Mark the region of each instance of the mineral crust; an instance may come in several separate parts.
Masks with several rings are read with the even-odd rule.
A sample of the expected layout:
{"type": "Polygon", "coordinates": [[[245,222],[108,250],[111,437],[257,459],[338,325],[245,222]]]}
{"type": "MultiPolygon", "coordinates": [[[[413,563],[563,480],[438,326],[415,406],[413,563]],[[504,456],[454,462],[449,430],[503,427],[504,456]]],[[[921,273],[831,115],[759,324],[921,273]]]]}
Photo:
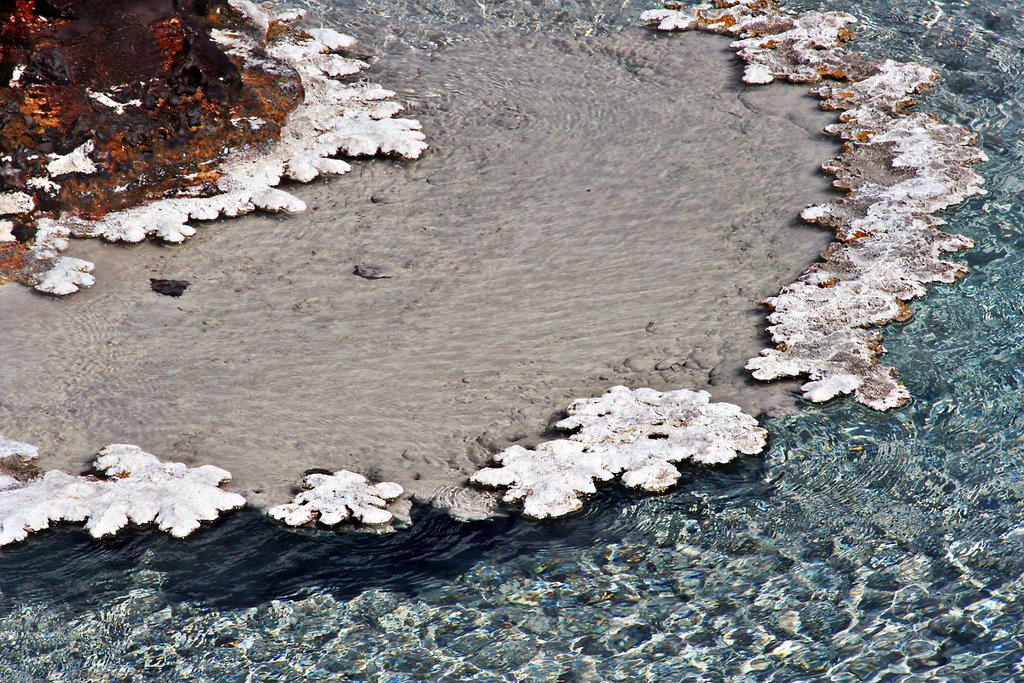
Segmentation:
{"type": "Polygon", "coordinates": [[[246,501],[239,495],[222,490],[219,486],[230,479],[230,472],[208,465],[192,468],[180,463],[163,462],[134,445],[120,444],[109,445],[100,451],[94,464],[101,476],[76,476],[55,469],[44,473],[33,462],[39,455],[34,447],[0,437],[0,546],[24,540],[30,533],[48,528],[52,523],[67,522],[84,523],[86,529],[95,539],[112,535],[131,523],[138,525],[155,524],[175,537],[184,537],[198,529],[203,521],[216,520],[222,512],[243,507],[246,501]]]}
{"type": "Polygon", "coordinates": [[[321,174],[345,174],[351,167],[333,155],[363,156],[381,153],[416,158],[426,147],[416,121],[392,118],[403,108],[380,86],[336,80],[367,69],[366,63],[337,54],[355,44],[353,39],[329,29],[301,29],[301,11],[279,12],[242,0],[19,0],[0,4],[0,95],[5,103],[0,115],[0,280],[17,280],[49,294],[67,294],[94,283],[91,263],[62,255],[71,236],[133,242],[149,238],[178,243],[195,233],[192,222],[260,210],[303,211],[303,202],[275,186],[285,177],[306,183],[321,174]]]}
{"type": "Polygon", "coordinates": [[[568,408],[569,416],[555,426],[573,432],[568,438],[541,443],[534,451],[513,445],[492,458],[498,466],[480,470],[470,477],[472,482],[491,487],[507,487],[503,500],[510,503],[522,502],[524,514],[535,518],[558,517],[580,509],[583,503],[581,495],[596,492],[595,481],[609,481],[618,476],[626,486],[656,492],[667,490],[679,480],[680,473],[674,464],[688,460],[705,464],[726,463],[742,453],[753,455],[763,451],[768,433],[737,406],[727,403],[712,403],[708,392],[684,390],[660,392],[647,388],[632,390],[623,386],[614,386],[602,397],[576,400],[568,408]]]}
{"type": "Polygon", "coordinates": [[[801,387],[805,398],[818,403],[852,391],[857,401],[880,411],[897,407],[909,400],[909,392],[896,378],[896,371],[877,362],[884,349],[877,326],[907,319],[912,313],[905,302],[924,294],[927,282],[952,282],[966,273],[965,265],[943,259],[943,254],[974,246],[968,238],[939,230],[945,223],[933,214],[983,192],[982,178],[969,167],[987,159],[968,130],[907,109],[916,103],[915,96],[931,87],[939,79],[936,71],[920,64],[871,60],[842,46],[854,36],[849,28],[856,18],[841,12],[784,13],[770,0],[723,0],[686,8],[679,2],[642,14],[643,21],[664,31],[701,30],[736,37],[732,45],[746,65],[743,80],[754,85],[780,79],[801,83],[821,83],[812,91],[822,99],[822,108],[840,111],[839,121],[825,130],[843,141],[841,156],[822,164],[843,194],[821,205],[808,207],[800,214],[804,220],[834,229],[837,239],[800,278],[764,302],[771,308],[769,331],[776,346],[746,364],[758,380],[805,376],[811,379],[801,387]]]}
{"type": "Polygon", "coordinates": [[[392,482],[380,482],[373,485],[365,476],[346,470],[341,470],[330,474],[311,474],[306,476],[303,483],[304,490],[297,494],[293,502],[273,507],[267,512],[271,517],[291,526],[300,526],[315,522],[328,526],[334,526],[348,520],[368,525],[388,525],[395,519],[395,514],[388,509],[389,504],[404,493],[402,486],[392,482]]]}

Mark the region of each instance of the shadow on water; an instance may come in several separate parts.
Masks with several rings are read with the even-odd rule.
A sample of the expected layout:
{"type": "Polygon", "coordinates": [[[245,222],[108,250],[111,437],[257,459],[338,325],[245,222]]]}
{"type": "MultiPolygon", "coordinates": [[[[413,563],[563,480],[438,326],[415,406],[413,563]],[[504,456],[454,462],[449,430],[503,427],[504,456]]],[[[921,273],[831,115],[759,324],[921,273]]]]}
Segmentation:
{"type": "MultiPolygon", "coordinates": [[[[540,554],[548,558],[573,558],[581,549],[616,542],[638,525],[637,513],[651,500],[615,485],[602,488],[578,514],[560,520],[532,521],[516,515],[475,522],[459,522],[439,510],[424,506],[414,507],[412,528],[382,535],[314,529],[290,530],[274,524],[256,510],[244,510],[206,527],[185,541],[154,531],[136,528],[112,540],[96,541],[79,528],[67,527],[43,532],[21,545],[5,549],[0,556],[0,613],[30,601],[43,600],[83,606],[95,605],[130,590],[129,575],[139,569],[155,570],[163,577],[162,588],[168,601],[197,601],[219,608],[247,608],[273,599],[294,597],[309,589],[329,592],[343,599],[373,588],[413,594],[452,579],[479,561],[500,562],[540,554]]],[[[660,498],[662,504],[698,517],[705,513],[703,501],[687,491],[690,481],[700,478],[704,495],[718,500],[767,496],[764,461],[752,458],[710,471],[699,466],[682,467],[681,487],[660,498]]]]}

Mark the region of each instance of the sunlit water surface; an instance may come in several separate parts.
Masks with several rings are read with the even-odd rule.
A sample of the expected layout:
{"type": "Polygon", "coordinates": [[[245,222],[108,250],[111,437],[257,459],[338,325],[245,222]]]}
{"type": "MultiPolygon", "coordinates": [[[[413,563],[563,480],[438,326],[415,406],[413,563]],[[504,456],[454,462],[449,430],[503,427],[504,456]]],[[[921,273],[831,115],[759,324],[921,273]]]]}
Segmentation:
{"type": "MultiPolygon", "coordinates": [[[[661,497],[635,498],[617,489],[605,490],[581,518],[538,525],[514,517],[465,525],[422,509],[412,530],[389,536],[284,531],[253,513],[238,514],[182,543],[144,532],[99,545],[76,531],[52,532],[0,556],[0,679],[7,681],[341,681],[763,681],[1007,681],[1024,679],[1024,483],[1022,479],[1024,319],[1021,222],[1024,26],[1015,2],[847,2],[794,3],[796,9],[843,9],[861,19],[859,48],[872,55],[917,60],[940,67],[946,76],[923,106],[977,131],[992,161],[983,168],[990,193],[948,214],[951,229],[977,240],[977,248],[964,256],[973,271],[961,284],[933,288],[909,322],[885,330],[890,363],[901,368],[915,401],[900,411],[880,415],[843,400],[768,423],[772,441],[766,456],[718,469],[686,468],[678,491],[661,497]]],[[[313,7],[329,24],[380,33],[382,24],[428,26],[439,43],[484,24],[570,33],[602,32],[629,24],[646,5],[635,2],[496,2],[387,0],[327,7],[318,0],[313,7]]]]}

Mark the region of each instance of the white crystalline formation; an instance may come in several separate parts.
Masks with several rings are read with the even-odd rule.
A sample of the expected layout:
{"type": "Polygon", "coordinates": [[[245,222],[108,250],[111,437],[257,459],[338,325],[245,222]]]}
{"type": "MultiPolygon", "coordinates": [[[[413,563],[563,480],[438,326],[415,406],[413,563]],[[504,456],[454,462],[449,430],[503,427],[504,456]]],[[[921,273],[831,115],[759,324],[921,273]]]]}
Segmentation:
{"type": "Polygon", "coordinates": [[[14,441],[0,435],[0,461],[13,457],[22,458],[28,460],[34,459],[38,457],[38,448],[29,444],[14,441]]]}
{"type": "MultiPolygon", "coordinates": [[[[182,242],[196,232],[191,222],[242,215],[254,210],[300,212],[306,208],[303,201],[276,186],[285,178],[307,183],[322,174],[335,175],[347,173],[352,167],[335,155],[361,156],[391,154],[414,160],[427,148],[418,120],[394,118],[404,107],[393,100],[393,92],[371,84],[335,80],[368,69],[367,63],[335,54],[337,50],[351,47],[356,40],[330,29],[311,29],[297,34],[269,31],[273,22],[291,23],[303,16],[302,11],[288,10],[276,13],[246,0],[231,0],[231,4],[262,30],[262,42],[236,32],[213,30],[213,36],[229,53],[269,69],[292,68],[299,73],[305,94],[304,102],[289,116],[278,143],[268,150],[235,150],[221,165],[215,196],[169,198],[105,215],[95,221],[67,215],[55,219],[39,218],[35,242],[27,257],[53,265],[33,283],[37,290],[56,295],[69,294],[94,283],[91,262],[59,256],[68,246],[68,237],[101,237],[110,241],[139,242],[151,236],[170,243],[182,242]],[[261,46],[270,59],[259,56],[261,46]]],[[[97,169],[89,157],[90,142],[66,156],[54,158],[47,167],[53,177],[72,172],[91,173],[97,169]]],[[[0,194],[0,216],[32,211],[31,196],[20,193],[0,194]]],[[[109,106],[129,106],[134,104],[112,102],[109,106]]],[[[102,106],[110,99],[97,99],[102,106]]],[[[248,120],[238,125],[253,125],[248,120]]]]}
{"type": "Polygon", "coordinates": [[[95,538],[112,535],[131,523],[139,525],[153,524],[177,537],[187,536],[200,527],[201,522],[215,520],[222,512],[242,507],[246,503],[242,497],[218,488],[231,477],[225,470],[209,465],[192,468],[180,463],[165,463],[134,445],[118,444],[108,446],[99,452],[94,466],[105,477],[74,476],[56,469],[43,474],[29,463],[39,455],[34,447],[0,438],[0,546],[24,540],[30,533],[48,528],[52,523],[67,522],[84,523],[86,530],[95,538]]]}
{"type": "Polygon", "coordinates": [[[826,109],[842,111],[839,122],[825,129],[844,140],[843,154],[822,166],[836,177],[834,185],[846,193],[801,213],[803,220],[832,228],[839,239],[799,279],[765,302],[772,308],[769,330],[776,345],[747,363],[755,378],[766,380],[804,375],[811,379],[802,388],[805,398],[818,403],[852,391],[857,401],[882,411],[904,404],[910,396],[891,368],[880,365],[881,335],[872,328],[910,316],[906,301],[924,295],[927,282],[952,282],[967,271],[964,265],[942,259],[944,253],[973,247],[970,239],[938,230],[946,223],[932,214],[982,193],[982,178],[969,167],[987,158],[975,145],[975,136],[962,127],[941,122],[926,114],[905,112],[917,94],[933,86],[939,74],[921,64],[870,60],[841,46],[853,36],[848,28],[856,18],[841,12],[782,13],[768,0],[721,0],[715,4],[685,7],[676,2],[642,15],[642,20],[662,30],[702,30],[736,37],[732,45],[747,64],[743,80],[756,85],[778,79],[811,83],[832,79],[814,89],[826,109]]]}
{"type": "Polygon", "coordinates": [[[581,495],[595,493],[595,481],[609,481],[618,475],[626,486],[657,492],[666,490],[678,481],[680,474],[674,464],[688,460],[708,464],[729,462],[740,454],[756,454],[764,449],[767,434],[753,418],[743,413],[738,406],[726,403],[711,403],[708,392],[683,390],[660,392],[646,388],[631,390],[623,386],[615,386],[602,397],[576,400],[568,409],[569,417],[556,424],[561,429],[576,430],[568,439],[545,442],[533,450],[513,446],[493,456],[497,467],[480,470],[471,477],[471,482],[492,487],[508,487],[503,499],[509,503],[523,502],[524,514],[537,518],[562,516],[582,507],[581,495]]]}
{"type": "Polygon", "coordinates": [[[400,497],[404,492],[401,486],[392,482],[370,483],[365,476],[345,470],[339,470],[332,475],[324,474],[312,474],[305,477],[303,485],[306,490],[297,494],[293,502],[269,509],[270,516],[291,526],[301,526],[315,521],[328,526],[334,526],[350,519],[368,525],[385,525],[393,522],[394,514],[387,509],[390,502],[400,497]]]}

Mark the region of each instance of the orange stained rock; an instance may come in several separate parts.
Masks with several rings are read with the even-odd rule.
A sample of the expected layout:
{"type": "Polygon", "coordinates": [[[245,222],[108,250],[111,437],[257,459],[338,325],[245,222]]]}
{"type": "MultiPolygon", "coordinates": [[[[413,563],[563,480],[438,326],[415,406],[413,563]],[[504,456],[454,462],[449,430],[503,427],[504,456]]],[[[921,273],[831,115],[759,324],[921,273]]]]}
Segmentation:
{"type": "MultiPolygon", "coordinates": [[[[224,0],[53,0],[40,5],[33,0],[19,0],[0,9],[0,137],[0,192],[24,192],[35,197],[36,211],[16,218],[30,226],[41,217],[75,216],[95,219],[110,212],[183,193],[203,197],[219,179],[215,167],[229,149],[266,147],[276,141],[288,116],[301,102],[304,95],[298,74],[277,68],[272,74],[247,65],[227,53],[212,38],[212,28],[246,32],[248,20],[224,0]],[[94,145],[89,157],[96,173],[74,172],[50,179],[47,165],[54,155],[66,155],[89,141],[94,145]],[[57,183],[41,190],[40,179],[57,183]],[[259,119],[260,127],[238,122],[259,119]]],[[[14,279],[24,266],[21,246],[0,245],[0,280],[14,279]]],[[[297,29],[274,27],[277,32],[297,29]]]]}
{"type": "Polygon", "coordinates": [[[12,279],[14,275],[24,267],[24,254],[26,250],[26,246],[18,242],[0,242],[0,281],[12,279]]]}
{"type": "Polygon", "coordinates": [[[843,42],[848,42],[852,40],[856,37],[856,33],[852,30],[845,28],[841,28],[837,33],[838,39],[843,42]]]}
{"type": "Polygon", "coordinates": [[[913,311],[907,304],[902,301],[897,301],[898,309],[898,314],[895,316],[894,321],[901,322],[908,320],[913,316],[913,311]]]}
{"type": "Polygon", "coordinates": [[[817,68],[818,73],[824,76],[828,76],[837,80],[842,80],[846,79],[846,74],[844,70],[840,68],[827,65],[823,65],[817,68]]]}
{"type": "Polygon", "coordinates": [[[723,12],[716,17],[709,17],[704,9],[697,9],[695,15],[698,21],[706,26],[720,24],[726,27],[730,27],[736,24],[736,19],[730,12],[723,12]]]}

